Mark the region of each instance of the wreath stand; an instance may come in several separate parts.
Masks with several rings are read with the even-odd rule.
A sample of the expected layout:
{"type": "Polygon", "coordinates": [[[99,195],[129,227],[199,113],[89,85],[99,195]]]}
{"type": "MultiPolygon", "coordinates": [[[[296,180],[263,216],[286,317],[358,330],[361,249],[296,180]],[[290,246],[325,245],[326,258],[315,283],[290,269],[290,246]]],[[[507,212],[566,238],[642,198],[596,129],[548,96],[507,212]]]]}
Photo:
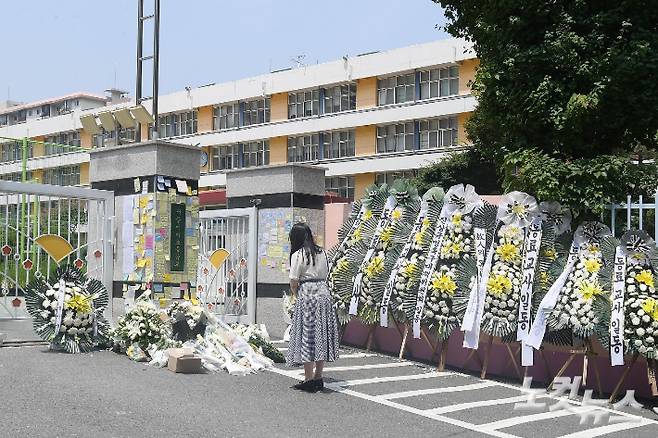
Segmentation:
{"type": "MultiPolygon", "coordinates": [[[[658,388],[656,375],[658,371],[658,361],[655,359],[647,359],[647,377],[651,390],[652,396],[658,397],[658,388]]],[[[615,387],[609,399],[609,403],[613,403],[625,382],[631,370],[639,357],[639,353],[635,352],[632,357],[630,364],[626,367],[615,387]]]]}
{"type": "MultiPolygon", "coordinates": [[[[547,389],[547,391],[551,391],[557,379],[561,377],[571,363],[577,356],[583,356],[582,375],[582,384],[583,386],[587,384],[588,371],[590,358],[595,359],[598,355],[593,349],[591,339],[589,338],[584,340],[584,346],[581,348],[567,350],[570,355],[553,379],[547,389]]],[[[603,395],[599,370],[595,361],[593,365],[597,386],[598,395],[603,395]]]]}
{"type": "MultiPolygon", "coordinates": [[[[421,327],[421,337],[433,353],[430,357],[430,362],[434,361],[438,350],[441,349],[437,370],[442,372],[445,368],[445,365],[447,353],[447,339],[443,341],[432,342],[429,335],[428,335],[426,327],[421,327]]],[[[398,331],[402,337],[402,342],[398,358],[403,359],[406,348],[410,327],[408,324],[404,324],[404,330],[401,330],[398,324],[396,324],[398,331]]]]}
{"type": "MultiPolygon", "coordinates": [[[[466,368],[467,363],[474,357],[479,361],[481,371],[479,379],[485,379],[487,375],[490,355],[494,339],[494,336],[488,335],[488,340],[485,345],[484,358],[483,362],[477,353],[479,349],[473,349],[469,354],[463,364],[463,368],[466,368]]],[[[518,353],[520,348],[520,343],[515,354],[512,350],[511,344],[503,342],[497,341],[496,345],[503,345],[508,353],[508,359],[506,366],[512,365],[519,380],[522,380],[523,378],[520,368],[517,362],[518,353]]]]}
{"type": "MultiPolygon", "coordinates": [[[[548,377],[547,381],[553,381],[553,378],[549,363],[546,357],[545,351],[543,345],[542,345],[538,351],[543,361],[547,377],[548,377]]],[[[520,341],[514,348],[513,354],[510,356],[514,357],[519,358],[520,352],[522,347],[520,341]]],[[[532,366],[522,366],[523,370],[523,378],[520,380],[523,381],[528,375],[528,371],[532,366]]],[[[516,361],[511,361],[514,366],[516,365],[516,361]]],[[[508,364],[509,366],[509,359],[508,364]]]]}

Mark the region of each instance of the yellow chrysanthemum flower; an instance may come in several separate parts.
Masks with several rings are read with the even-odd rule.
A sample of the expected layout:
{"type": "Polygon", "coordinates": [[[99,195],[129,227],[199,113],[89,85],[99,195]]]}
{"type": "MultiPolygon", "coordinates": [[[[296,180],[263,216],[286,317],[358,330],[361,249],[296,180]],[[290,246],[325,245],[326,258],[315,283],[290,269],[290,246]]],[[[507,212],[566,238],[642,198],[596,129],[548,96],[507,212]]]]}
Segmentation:
{"type": "Polygon", "coordinates": [[[512,284],[511,280],[504,275],[499,274],[490,276],[487,282],[487,290],[493,295],[499,297],[503,294],[512,291],[512,284]]]}
{"type": "Polygon", "coordinates": [[[90,313],[92,310],[91,299],[92,297],[87,296],[77,293],[73,293],[72,298],[66,303],[65,307],[76,312],[84,314],[90,313]]]}
{"type": "Polygon", "coordinates": [[[389,228],[384,229],[380,235],[380,240],[385,244],[390,242],[393,236],[393,228],[391,227],[387,227],[389,228]]]}
{"type": "Polygon", "coordinates": [[[557,256],[556,251],[553,249],[547,249],[544,251],[544,255],[551,260],[555,260],[557,256]]]}
{"type": "Polygon", "coordinates": [[[457,226],[461,225],[463,216],[461,212],[454,212],[452,216],[451,221],[453,225],[457,226]]]}
{"type": "Polygon", "coordinates": [[[431,284],[431,288],[435,291],[452,295],[455,293],[457,286],[454,280],[448,275],[444,273],[434,273],[432,279],[431,284]]]}
{"type": "Polygon", "coordinates": [[[431,224],[429,218],[424,218],[422,221],[422,228],[424,229],[428,228],[431,224]]]}
{"type": "Polygon", "coordinates": [[[514,204],[511,209],[513,213],[517,215],[518,216],[524,216],[526,213],[526,208],[524,205],[520,204],[514,204]]]}
{"type": "Polygon", "coordinates": [[[415,271],[417,267],[418,266],[414,263],[408,263],[403,269],[403,274],[408,277],[412,275],[415,271]]]}
{"type": "Polygon", "coordinates": [[[641,306],[645,313],[655,320],[658,321],[658,301],[652,298],[647,298],[642,304],[641,306]]]}
{"type": "Polygon", "coordinates": [[[398,208],[397,208],[392,211],[391,216],[393,220],[399,220],[402,216],[402,209],[398,208]]]}
{"type": "Polygon", "coordinates": [[[346,270],[349,266],[349,262],[346,260],[348,259],[341,259],[338,263],[336,267],[337,272],[338,271],[341,271],[346,270]]]}
{"type": "Polygon", "coordinates": [[[381,273],[384,269],[384,258],[380,256],[375,256],[369,263],[365,269],[365,273],[368,277],[372,277],[377,274],[381,273]]]}
{"type": "Polygon", "coordinates": [[[370,209],[366,209],[364,213],[362,218],[365,222],[373,217],[372,211],[370,209]]]}
{"type": "Polygon", "coordinates": [[[593,282],[589,281],[585,281],[581,283],[581,284],[578,290],[581,295],[582,295],[583,299],[588,301],[592,299],[594,296],[602,294],[603,290],[601,286],[595,281],[593,282]]]}
{"type": "Polygon", "coordinates": [[[542,272],[544,271],[540,272],[540,283],[542,286],[546,286],[548,283],[549,277],[547,272],[542,272]]]}
{"type": "Polygon", "coordinates": [[[352,235],[352,241],[357,242],[355,241],[359,241],[362,239],[362,235],[361,228],[360,226],[356,228],[352,235]]]}
{"type": "Polygon", "coordinates": [[[424,231],[419,231],[421,232],[417,232],[414,237],[414,242],[418,245],[422,244],[424,237],[424,231]]]}
{"type": "Polygon", "coordinates": [[[499,245],[496,249],[496,253],[503,261],[507,262],[511,262],[515,261],[519,258],[520,252],[519,248],[515,245],[510,243],[506,243],[499,245]]]}
{"type": "Polygon", "coordinates": [[[595,273],[599,271],[602,265],[598,260],[594,259],[586,259],[584,263],[585,268],[588,272],[589,273],[595,273]]]}
{"type": "Polygon", "coordinates": [[[649,287],[652,288],[654,287],[654,278],[653,273],[649,270],[643,270],[634,276],[635,280],[639,282],[644,284],[649,287]]]}

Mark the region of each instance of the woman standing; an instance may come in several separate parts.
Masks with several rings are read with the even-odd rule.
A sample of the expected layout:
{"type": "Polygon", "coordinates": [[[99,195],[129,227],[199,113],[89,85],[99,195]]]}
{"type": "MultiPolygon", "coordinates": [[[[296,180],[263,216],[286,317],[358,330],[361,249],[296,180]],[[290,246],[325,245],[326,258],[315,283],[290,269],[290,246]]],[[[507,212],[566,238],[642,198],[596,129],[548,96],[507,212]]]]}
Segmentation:
{"type": "Polygon", "coordinates": [[[290,334],[290,342],[286,357],[288,365],[295,366],[304,365],[305,380],[295,385],[294,388],[310,392],[315,392],[324,388],[322,373],[325,362],[335,361],[338,357],[339,342],[337,320],[327,283],[328,261],[325,251],[316,245],[310,228],[304,223],[296,223],[292,228],[289,235],[291,244],[290,261],[290,286],[292,295],[296,299],[290,334]]]}

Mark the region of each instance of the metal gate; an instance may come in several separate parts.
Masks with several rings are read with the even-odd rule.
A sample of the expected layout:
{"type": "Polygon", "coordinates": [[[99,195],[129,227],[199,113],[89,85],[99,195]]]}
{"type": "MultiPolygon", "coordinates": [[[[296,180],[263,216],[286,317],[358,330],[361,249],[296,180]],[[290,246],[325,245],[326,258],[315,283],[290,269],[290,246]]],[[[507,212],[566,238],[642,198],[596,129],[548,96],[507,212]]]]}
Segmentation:
{"type": "MultiPolygon", "coordinates": [[[[38,238],[45,235],[61,237],[66,243],[64,253],[69,253],[58,265],[75,264],[91,277],[101,280],[111,295],[113,271],[112,222],[114,215],[113,192],[74,187],[0,181],[0,320],[29,318],[24,305],[24,289],[33,279],[42,277],[47,279],[56,271],[58,264],[48,253],[47,240],[38,238]]],[[[111,305],[105,315],[111,319],[111,305]]],[[[55,237],[50,240],[62,243],[61,239],[55,237]]]]}
{"type": "Polygon", "coordinates": [[[228,323],[238,322],[248,324],[255,323],[257,255],[257,209],[253,207],[232,209],[200,211],[200,242],[197,284],[198,296],[202,303],[228,323]]]}

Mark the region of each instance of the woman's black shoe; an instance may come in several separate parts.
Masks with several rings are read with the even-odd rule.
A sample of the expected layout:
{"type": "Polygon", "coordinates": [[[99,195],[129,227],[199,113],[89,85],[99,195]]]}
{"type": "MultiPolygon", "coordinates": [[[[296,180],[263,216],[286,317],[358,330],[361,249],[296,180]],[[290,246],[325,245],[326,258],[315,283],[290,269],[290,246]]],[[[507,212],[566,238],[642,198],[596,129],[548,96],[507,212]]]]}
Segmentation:
{"type": "Polygon", "coordinates": [[[308,381],[303,381],[296,384],[292,386],[292,388],[308,392],[316,392],[315,385],[315,381],[313,380],[306,380],[308,381]]]}

